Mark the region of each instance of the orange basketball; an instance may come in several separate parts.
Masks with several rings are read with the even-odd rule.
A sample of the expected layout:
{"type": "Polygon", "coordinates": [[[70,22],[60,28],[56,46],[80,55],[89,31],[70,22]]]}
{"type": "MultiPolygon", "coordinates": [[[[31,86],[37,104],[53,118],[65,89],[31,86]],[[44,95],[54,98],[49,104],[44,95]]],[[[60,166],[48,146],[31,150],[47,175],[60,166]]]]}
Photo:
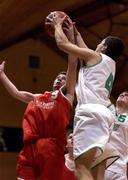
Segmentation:
{"type": "Polygon", "coordinates": [[[48,19],[52,19],[54,14],[55,13],[62,18],[65,16],[67,16],[68,18],[65,20],[64,21],[62,25],[63,29],[65,26],[65,21],[69,20],[70,22],[71,20],[68,15],[65,13],[61,11],[55,11],[53,12],[52,12],[46,17],[45,22],[45,26],[46,32],[47,32],[49,36],[54,37],[54,26],[53,28],[51,20],[48,19]]]}

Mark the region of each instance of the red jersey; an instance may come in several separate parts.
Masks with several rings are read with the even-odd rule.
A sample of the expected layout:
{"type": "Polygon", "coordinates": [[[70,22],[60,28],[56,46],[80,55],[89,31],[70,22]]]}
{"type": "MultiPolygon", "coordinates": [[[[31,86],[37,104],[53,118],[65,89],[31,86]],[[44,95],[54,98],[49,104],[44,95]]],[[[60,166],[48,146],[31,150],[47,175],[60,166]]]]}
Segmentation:
{"type": "Polygon", "coordinates": [[[70,170],[65,166],[64,169],[62,180],[76,180],[75,176],[75,172],[70,170]]]}
{"type": "Polygon", "coordinates": [[[51,92],[45,92],[45,93],[41,95],[36,97],[34,101],[31,101],[28,105],[24,115],[23,122],[23,126],[24,142],[36,139],[44,138],[48,138],[50,137],[55,138],[66,145],[66,131],[65,131],[70,118],[71,109],[71,105],[67,98],[63,95],[63,94],[60,89],[59,91],[51,92]]]}
{"type": "Polygon", "coordinates": [[[63,172],[63,176],[62,180],[76,180],[75,175],[75,164],[74,160],[72,160],[70,159],[68,154],[65,154],[65,163],[63,172]]]}

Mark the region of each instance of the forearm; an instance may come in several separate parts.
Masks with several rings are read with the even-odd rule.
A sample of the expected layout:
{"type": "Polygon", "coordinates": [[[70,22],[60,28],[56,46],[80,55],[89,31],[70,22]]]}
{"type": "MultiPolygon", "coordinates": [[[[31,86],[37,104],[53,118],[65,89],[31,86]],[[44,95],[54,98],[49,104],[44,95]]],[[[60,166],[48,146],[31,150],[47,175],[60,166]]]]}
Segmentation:
{"type": "Polygon", "coordinates": [[[76,44],[80,47],[84,48],[88,48],[83,39],[80,33],[78,32],[76,35],[76,44]]]}
{"type": "Polygon", "coordinates": [[[74,44],[70,42],[64,33],[62,29],[61,25],[57,24],[55,27],[55,37],[57,44],[59,48],[60,49],[65,52],[69,55],[75,56],[77,57],[81,57],[81,53],[79,53],[79,50],[80,48],[74,44]]]}
{"type": "Polygon", "coordinates": [[[64,33],[61,25],[60,24],[56,24],[55,27],[55,38],[58,46],[59,45],[63,43],[67,43],[68,41],[68,39],[64,33]]]}
{"type": "Polygon", "coordinates": [[[74,56],[70,55],[69,55],[68,59],[68,63],[67,76],[66,86],[67,94],[70,94],[72,98],[71,99],[72,103],[73,102],[75,89],[76,82],[77,76],[77,66],[78,62],[76,58],[74,56]]]}
{"type": "Polygon", "coordinates": [[[15,97],[17,95],[18,91],[18,90],[14,85],[9,79],[3,71],[0,76],[0,79],[2,83],[5,88],[9,93],[10,94],[15,97]]]}
{"type": "Polygon", "coordinates": [[[19,91],[16,87],[9,79],[3,71],[0,75],[0,79],[3,85],[10,95],[15,98],[23,102],[28,103],[32,100],[33,100],[34,96],[32,93],[27,92],[23,91],[19,91]]]}
{"type": "Polygon", "coordinates": [[[70,43],[67,37],[64,33],[61,25],[60,24],[56,24],[58,25],[55,25],[55,39],[58,47],[65,52],[69,53],[67,51],[66,45],[67,47],[68,43],[69,45],[70,43]]]}

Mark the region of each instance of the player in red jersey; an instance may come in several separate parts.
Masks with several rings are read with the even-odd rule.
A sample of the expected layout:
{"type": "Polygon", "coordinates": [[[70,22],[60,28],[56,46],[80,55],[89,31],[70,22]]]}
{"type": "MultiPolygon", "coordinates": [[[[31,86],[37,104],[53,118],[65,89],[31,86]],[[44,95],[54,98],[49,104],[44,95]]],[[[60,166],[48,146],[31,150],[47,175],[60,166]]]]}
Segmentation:
{"type": "Polygon", "coordinates": [[[64,162],[64,154],[66,143],[66,134],[65,130],[68,124],[70,117],[71,105],[72,101],[69,97],[69,99],[63,95],[61,90],[57,90],[53,92],[46,92],[42,95],[35,98],[35,100],[30,102],[28,106],[24,115],[23,125],[24,139],[24,147],[19,156],[18,164],[17,168],[18,172],[18,177],[23,177],[23,179],[30,179],[34,180],[39,174],[43,180],[48,179],[48,180],[53,179],[53,174],[56,179],[60,180],[62,175],[62,171],[64,162]]]}
{"type": "Polygon", "coordinates": [[[63,180],[75,180],[75,164],[73,156],[73,139],[72,135],[74,134],[70,133],[67,138],[67,149],[68,153],[65,154],[65,163],[63,176],[63,180]]]}
{"type": "Polygon", "coordinates": [[[23,119],[23,134],[24,146],[22,150],[19,155],[17,166],[17,174],[18,180],[36,180],[40,175],[41,180],[61,180],[62,178],[64,162],[64,153],[66,145],[66,128],[69,122],[70,116],[70,112],[72,108],[72,105],[74,97],[74,88],[76,80],[76,76],[73,72],[77,65],[75,60],[74,62],[74,57],[70,56],[69,55],[67,74],[60,73],[56,78],[53,84],[53,92],[45,92],[44,94],[38,95],[23,91],[19,91],[10,81],[7,77],[4,72],[4,61],[0,66],[0,78],[3,84],[10,94],[16,98],[24,102],[29,103],[25,112],[23,119]]]}
{"type": "Polygon", "coordinates": [[[74,69],[76,65],[69,66],[67,76],[63,73],[60,73],[56,78],[53,84],[53,92],[46,92],[41,95],[34,94],[27,92],[22,92],[17,90],[16,88],[9,80],[2,69],[2,65],[4,68],[4,63],[2,63],[0,67],[0,77],[2,82],[12,90],[8,91],[14,96],[19,99],[25,102],[29,102],[30,101],[24,115],[23,122],[24,146],[22,151],[20,152],[17,167],[18,179],[30,180],[34,180],[40,175],[42,180],[49,180],[54,178],[60,180],[62,175],[62,171],[64,163],[64,154],[66,143],[66,132],[65,130],[69,121],[70,117],[70,113],[73,100],[74,93],[75,77],[74,72],[72,76],[72,68],[74,69]]]}
{"type": "MultiPolygon", "coordinates": [[[[73,155],[73,133],[70,133],[67,138],[67,151],[68,151],[65,155],[65,162],[64,169],[63,178],[61,179],[66,180],[76,180],[76,175],[75,177],[76,172],[75,163],[73,155]]],[[[103,159],[102,159],[98,159],[96,163],[94,160],[94,165],[97,164],[101,164],[99,163],[103,161],[102,160],[104,161],[105,160],[104,156],[103,159]]],[[[89,178],[89,176],[87,176],[83,179],[85,179],[89,178]]]]}

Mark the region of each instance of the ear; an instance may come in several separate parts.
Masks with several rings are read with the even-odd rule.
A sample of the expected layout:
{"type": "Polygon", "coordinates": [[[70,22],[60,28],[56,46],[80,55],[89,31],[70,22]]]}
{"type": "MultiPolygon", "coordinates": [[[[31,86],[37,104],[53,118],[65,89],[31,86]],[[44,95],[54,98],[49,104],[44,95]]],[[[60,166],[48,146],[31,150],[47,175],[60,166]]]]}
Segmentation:
{"type": "Polygon", "coordinates": [[[107,45],[103,45],[102,47],[102,51],[105,52],[107,48],[107,45]]]}

